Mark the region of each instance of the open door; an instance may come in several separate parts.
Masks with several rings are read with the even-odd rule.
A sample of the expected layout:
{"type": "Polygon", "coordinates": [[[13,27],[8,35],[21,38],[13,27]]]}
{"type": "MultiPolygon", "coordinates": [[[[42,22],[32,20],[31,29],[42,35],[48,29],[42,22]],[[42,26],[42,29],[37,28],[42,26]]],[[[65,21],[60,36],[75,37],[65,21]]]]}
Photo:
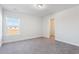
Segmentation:
{"type": "Polygon", "coordinates": [[[54,43],[55,41],[55,20],[56,19],[52,18],[50,20],[50,35],[49,36],[52,42],[54,43]]]}

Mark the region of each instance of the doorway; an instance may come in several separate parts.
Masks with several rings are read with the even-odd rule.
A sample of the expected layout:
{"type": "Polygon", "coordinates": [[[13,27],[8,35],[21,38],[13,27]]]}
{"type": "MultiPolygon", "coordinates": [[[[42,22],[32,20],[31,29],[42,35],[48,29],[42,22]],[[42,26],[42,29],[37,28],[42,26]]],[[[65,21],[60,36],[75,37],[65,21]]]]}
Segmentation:
{"type": "Polygon", "coordinates": [[[54,17],[50,19],[50,33],[49,37],[53,43],[54,41],[55,43],[55,18],[54,17]]]}

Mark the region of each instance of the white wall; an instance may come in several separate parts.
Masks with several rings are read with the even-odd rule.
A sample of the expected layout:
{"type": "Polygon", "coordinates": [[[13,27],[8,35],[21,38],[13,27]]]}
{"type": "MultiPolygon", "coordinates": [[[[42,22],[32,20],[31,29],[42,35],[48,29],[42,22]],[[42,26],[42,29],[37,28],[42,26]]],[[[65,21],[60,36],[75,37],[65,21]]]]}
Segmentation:
{"type": "Polygon", "coordinates": [[[50,14],[49,16],[43,17],[43,36],[47,38],[49,38],[49,36],[50,32],[49,34],[50,28],[50,14]]]}
{"type": "Polygon", "coordinates": [[[56,25],[56,36],[57,40],[65,42],[72,44],[77,45],[79,46],[79,7],[74,7],[76,8],[73,8],[60,12],[56,14],[55,13],[56,25]]]}
{"type": "Polygon", "coordinates": [[[0,5],[0,47],[2,43],[2,7],[0,5]]]}
{"type": "MultiPolygon", "coordinates": [[[[8,42],[16,41],[21,40],[34,38],[43,36],[48,38],[49,36],[50,26],[49,28],[49,23],[51,16],[51,15],[47,16],[42,18],[43,17],[40,17],[29,15],[24,14],[16,13],[5,11],[4,14],[4,22],[3,20],[4,26],[3,24],[4,29],[3,32],[4,30],[3,41],[8,42]],[[6,15],[11,16],[16,16],[20,18],[21,22],[20,25],[21,25],[20,29],[21,27],[21,31],[19,35],[14,36],[10,36],[6,35],[6,27],[5,16],[8,16],[6,15]]],[[[71,44],[78,45],[79,47],[79,7],[75,7],[75,8],[68,9],[52,15],[53,17],[54,15],[56,22],[56,40],[63,41],[61,42],[66,42],[71,44]]]]}
{"type": "Polygon", "coordinates": [[[3,20],[4,24],[4,27],[3,25],[4,29],[4,34],[3,41],[5,42],[9,42],[21,40],[34,38],[39,37],[43,36],[42,35],[42,27],[41,29],[42,25],[42,19],[40,17],[29,15],[17,13],[6,11],[4,11],[4,22],[3,20]],[[8,16],[15,16],[20,18],[20,34],[19,35],[11,36],[9,34],[9,37],[6,33],[6,22],[5,17],[8,16]]]}
{"type": "MultiPolygon", "coordinates": [[[[68,43],[79,46],[79,7],[73,7],[75,8],[68,9],[60,12],[52,15],[53,16],[54,15],[56,22],[56,40],[68,43]]],[[[43,30],[44,32],[43,32],[45,36],[47,35],[48,35],[48,30],[47,30],[49,27],[47,25],[49,22],[46,21],[50,20],[51,19],[47,19],[50,18],[47,16],[43,18],[46,18],[46,19],[44,19],[44,23],[47,22],[45,23],[47,24],[42,27],[48,28],[43,30]],[[45,31],[46,31],[47,32],[45,32],[45,31]]],[[[49,16],[51,16],[50,14],[49,16]]],[[[47,37],[48,37],[48,36],[47,36],[47,37]]]]}

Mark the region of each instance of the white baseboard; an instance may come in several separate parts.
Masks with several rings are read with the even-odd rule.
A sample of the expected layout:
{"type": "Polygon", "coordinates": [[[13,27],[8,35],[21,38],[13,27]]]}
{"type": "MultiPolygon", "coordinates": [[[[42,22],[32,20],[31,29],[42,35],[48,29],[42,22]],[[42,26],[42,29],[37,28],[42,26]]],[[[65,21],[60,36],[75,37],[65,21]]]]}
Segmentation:
{"type": "Polygon", "coordinates": [[[56,40],[62,42],[67,43],[72,45],[79,46],[79,44],[78,44],[71,42],[66,41],[58,39],[57,37],[56,40]]]}
{"type": "Polygon", "coordinates": [[[9,43],[14,42],[26,40],[38,38],[42,37],[43,36],[38,36],[40,37],[37,37],[25,38],[18,40],[7,41],[3,41],[3,45],[5,43],[9,43]]]}

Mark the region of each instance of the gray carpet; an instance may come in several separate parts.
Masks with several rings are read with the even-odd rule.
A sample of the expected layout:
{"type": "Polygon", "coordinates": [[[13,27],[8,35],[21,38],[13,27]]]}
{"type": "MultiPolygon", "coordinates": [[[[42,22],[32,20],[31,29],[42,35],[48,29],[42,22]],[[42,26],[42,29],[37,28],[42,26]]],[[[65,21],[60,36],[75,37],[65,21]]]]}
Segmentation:
{"type": "Polygon", "coordinates": [[[0,49],[0,54],[78,54],[79,52],[79,47],[75,46],[65,43],[57,41],[56,42],[55,44],[52,44],[49,39],[43,38],[38,38],[36,39],[32,39],[21,41],[11,43],[3,44],[3,45],[0,49]]]}

